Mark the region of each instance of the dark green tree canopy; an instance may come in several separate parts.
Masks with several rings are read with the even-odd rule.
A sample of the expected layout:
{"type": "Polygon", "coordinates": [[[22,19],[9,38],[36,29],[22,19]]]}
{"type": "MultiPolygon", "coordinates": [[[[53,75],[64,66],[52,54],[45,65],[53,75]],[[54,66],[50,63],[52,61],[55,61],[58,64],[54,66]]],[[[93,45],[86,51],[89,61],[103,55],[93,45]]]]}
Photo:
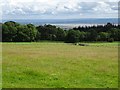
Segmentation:
{"type": "Polygon", "coordinates": [[[57,27],[53,25],[46,25],[42,26],[42,25],[36,27],[36,26],[32,24],[22,25],[13,21],[9,21],[2,24],[2,41],[7,42],[26,42],[39,41],[43,40],[58,41],[64,41],[70,43],[74,43],[82,41],[120,41],[120,25],[114,25],[110,23],[105,24],[107,25],[90,26],[81,27],[81,26],[73,28],[74,29],[68,30],[64,30],[61,28],[57,27]]]}

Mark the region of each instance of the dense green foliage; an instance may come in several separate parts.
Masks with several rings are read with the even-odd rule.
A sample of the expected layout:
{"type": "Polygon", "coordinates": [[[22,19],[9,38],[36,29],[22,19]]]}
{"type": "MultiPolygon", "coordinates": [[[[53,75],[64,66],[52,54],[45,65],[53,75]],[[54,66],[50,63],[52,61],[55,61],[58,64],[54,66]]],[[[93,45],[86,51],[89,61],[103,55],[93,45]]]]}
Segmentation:
{"type": "Polygon", "coordinates": [[[106,25],[91,26],[81,27],[80,26],[77,28],[73,28],[73,29],[78,31],[79,29],[80,33],[80,41],[120,41],[120,25],[112,25],[111,23],[107,23],[106,25]]]}
{"type": "Polygon", "coordinates": [[[39,40],[45,40],[58,41],[64,41],[65,35],[65,31],[63,29],[59,28],[55,27],[57,26],[47,25],[43,25],[45,26],[40,26],[36,27],[40,35],[39,37],[41,37],[36,39],[39,40]]]}
{"type": "Polygon", "coordinates": [[[79,31],[71,30],[69,30],[67,35],[66,38],[66,42],[70,43],[79,42],[79,31]]]}
{"type": "Polygon", "coordinates": [[[37,31],[34,25],[30,24],[26,25],[21,25],[15,22],[11,21],[9,22],[7,22],[2,25],[2,29],[3,41],[12,42],[25,42],[34,41],[36,37],[37,31]]]}
{"type": "Polygon", "coordinates": [[[51,25],[37,26],[37,27],[32,24],[22,25],[18,23],[11,21],[9,21],[2,24],[2,29],[3,41],[8,42],[28,42],[44,40],[57,41],[64,41],[69,43],[73,43],[83,41],[110,41],[108,42],[116,41],[120,41],[120,26],[114,25],[113,25],[110,23],[107,24],[103,26],[102,25],[94,26],[90,26],[82,27],[74,28],[71,30],[64,30],[55,26],[51,25]]]}

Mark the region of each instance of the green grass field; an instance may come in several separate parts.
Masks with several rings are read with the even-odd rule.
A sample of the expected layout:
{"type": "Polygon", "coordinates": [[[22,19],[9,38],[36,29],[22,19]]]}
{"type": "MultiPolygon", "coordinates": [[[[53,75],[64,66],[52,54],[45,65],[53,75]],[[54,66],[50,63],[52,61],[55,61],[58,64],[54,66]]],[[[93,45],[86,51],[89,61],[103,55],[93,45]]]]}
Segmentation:
{"type": "Polygon", "coordinates": [[[3,70],[2,74],[3,76],[3,80],[2,87],[5,88],[21,88],[19,87],[26,88],[108,88],[106,87],[113,88],[117,88],[118,86],[118,43],[89,43],[88,42],[89,46],[79,46],[70,44],[62,43],[40,42],[42,43],[4,43],[2,44],[3,50],[3,57],[2,66],[3,70]]]}

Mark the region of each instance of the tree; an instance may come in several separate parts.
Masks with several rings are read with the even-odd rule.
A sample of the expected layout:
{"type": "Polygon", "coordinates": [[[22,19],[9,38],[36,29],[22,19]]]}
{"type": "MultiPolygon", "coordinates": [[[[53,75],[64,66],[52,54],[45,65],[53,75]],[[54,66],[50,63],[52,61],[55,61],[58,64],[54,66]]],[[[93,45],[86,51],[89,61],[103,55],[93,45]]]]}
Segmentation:
{"type": "Polygon", "coordinates": [[[120,29],[114,28],[113,28],[109,31],[110,35],[110,38],[112,38],[116,41],[120,40],[120,29]]]}
{"type": "Polygon", "coordinates": [[[37,27],[37,29],[41,34],[41,40],[56,40],[56,36],[57,30],[56,26],[48,25],[43,25],[45,26],[41,26],[37,27]]]}
{"type": "Polygon", "coordinates": [[[15,27],[20,26],[20,24],[13,21],[10,21],[3,23],[8,26],[15,27]]]}
{"type": "Polygon", "coordinates": [[[38,31],[37,31],[35,39],[35,41],[40,41],[41,39],[41,33],[38,31]]]}
{"type": "Polygon", "coordinates": [[[86,32],[83,32],[83,31],[79,33],[79,41],[85,41],[86,35],[85,36],[86,32]]]}
{"type": "Polygon", "coordinates": [[[66,42],[69,43],[75,43],[79,42],[79,31],[71,30],[69,30],[67,35],[66,38],[66,42]]]}
{"type": "MultiPolygon", "coordinates": [[[[38,33],[42,34],[41,35],[40,40],[46,40],[48,35],[48,33],[44,26],[38,26],[37,28],[36,26],[38,33]]],[[[39,40],[38,37],[37,39],[39,40]]]]}
{"type": "Polygon", "coordinates": [[[100,32],[98,35],[98,40],[103,41],[107,41],[110,35],[108,34],[110,33],[104,32],[100,32]]]}
{"type": "Polygon", "coordinates": [[[6,22],[6,23],[2,25],[2,29],[3,41],[5,41],[9,42],[14,41],[15,37],[17,33],[17,28],[16,27],[17,23],[11,22],[6,22]]]}
{"type": "Polygon", "coordinates": [[[36,37],[37,31],[36,27],[32,24],[28,24],[27,26],[28,30],[27,34],[30,38],[30,41],[34,41],[36,37]]]}
{"type": "Polygon", "coordinates": [[[24,42],[31,41],[29,36],[28,35],[29,30],[28,30],[27,26],[23,25],[20,25],[18,28],[17,36],[16,37],[14,41],[19,42],[24,42]]]}
{"type": "Polygon", "coordinates": [[[93,26],[87,26],[83,27],[73,28],[75,30],[64,30],[53,25],[47,25],[35,27],[33,24],[22,25],[18,23],[11,21],[9,21],[2,24],[1,23],[2,27],[2,34],[3,36],[2,41],[11,42],[26,42],[37,41],[44,40],[59,41],[63,41],[73,43],[81,41],[98,41],[96,40],[103,41],[120,41],[120,25],[113,25],[110,23],[105,24],[107,25],[101,26],[103,25],[93,26]]]}
{"type": "Polygon", "coordinates": [[[93,29],[90,30],[89,40],[92,41],[96,41],[97,39],[97,35],[98,37],[97,32],[97,31],[93,29]]]}
{"type": "Polygon", "coordinates": [[[56,40],[59,41],[64,41],[65,39],[66,34],[64,30],[60,28],[58,28],[57,31],[56,36],[56,40]]]}
{"type": "Polygon", "coordinates": [[[20,25],[18,28],[17,37],[16,35],[15,41],[22,42],[29,42],[34,41],[37,33],[36,27],[35,29],[34,25],[30,24],[27,25],[20,25]]]}

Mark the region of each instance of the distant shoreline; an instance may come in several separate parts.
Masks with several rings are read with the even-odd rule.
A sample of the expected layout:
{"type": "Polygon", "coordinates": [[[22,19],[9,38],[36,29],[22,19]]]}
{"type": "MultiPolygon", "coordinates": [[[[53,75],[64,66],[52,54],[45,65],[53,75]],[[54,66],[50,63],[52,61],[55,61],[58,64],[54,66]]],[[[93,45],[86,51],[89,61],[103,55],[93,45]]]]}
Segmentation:
{"type": "Polygon", "coordinates": [[[118,23],[118,18],[86,18],[82,19],[3,19],[2,21],[3,23],[7,21],[14,21],[22,24],[31,23],[36,24],[34,25],[41,24],[104,24],[109,22],[113,24],[113,23],[116,24],[118,23]]]}
{"type": "MultiPolygon", "coordinates": [[[[55,25],[56,27],[60,27],[60,28],[68,30],[66,29],[73,29],[75,27],[80,27],[78,26],[82,27],[84,27],[88,26],[86,27],[91,26],[89,27],[94,26],[102,25],[103,26],[107,24],[108,23],[104,24],[83,24],[79,23],[81,24],[52,24],[50,25],[55,25]]],[[[115,24],[113,25],[117,25],[119,24],[115,24]]]]}
{"type": "Polygon", "coordinates": [[[88,18],[84,19],[22,19],[14,20],[16,19],[11,20],[13,19],[6,20],[2,20],[2,24],[3,23],[7,21],[14,21],[24,25],[25,24],[32,24],[36,26],[42,25],[46,25],[44,24],[48,25],[48,24],[57,26],[58,27],[65,29],[71,29],[75,27],[82,26],[80,27],[91,26],[104,25],[108,23],[115,24],[113,25],[118,25],[118,18],[95,18],[97,19],[91,18],[88,18]]]}

